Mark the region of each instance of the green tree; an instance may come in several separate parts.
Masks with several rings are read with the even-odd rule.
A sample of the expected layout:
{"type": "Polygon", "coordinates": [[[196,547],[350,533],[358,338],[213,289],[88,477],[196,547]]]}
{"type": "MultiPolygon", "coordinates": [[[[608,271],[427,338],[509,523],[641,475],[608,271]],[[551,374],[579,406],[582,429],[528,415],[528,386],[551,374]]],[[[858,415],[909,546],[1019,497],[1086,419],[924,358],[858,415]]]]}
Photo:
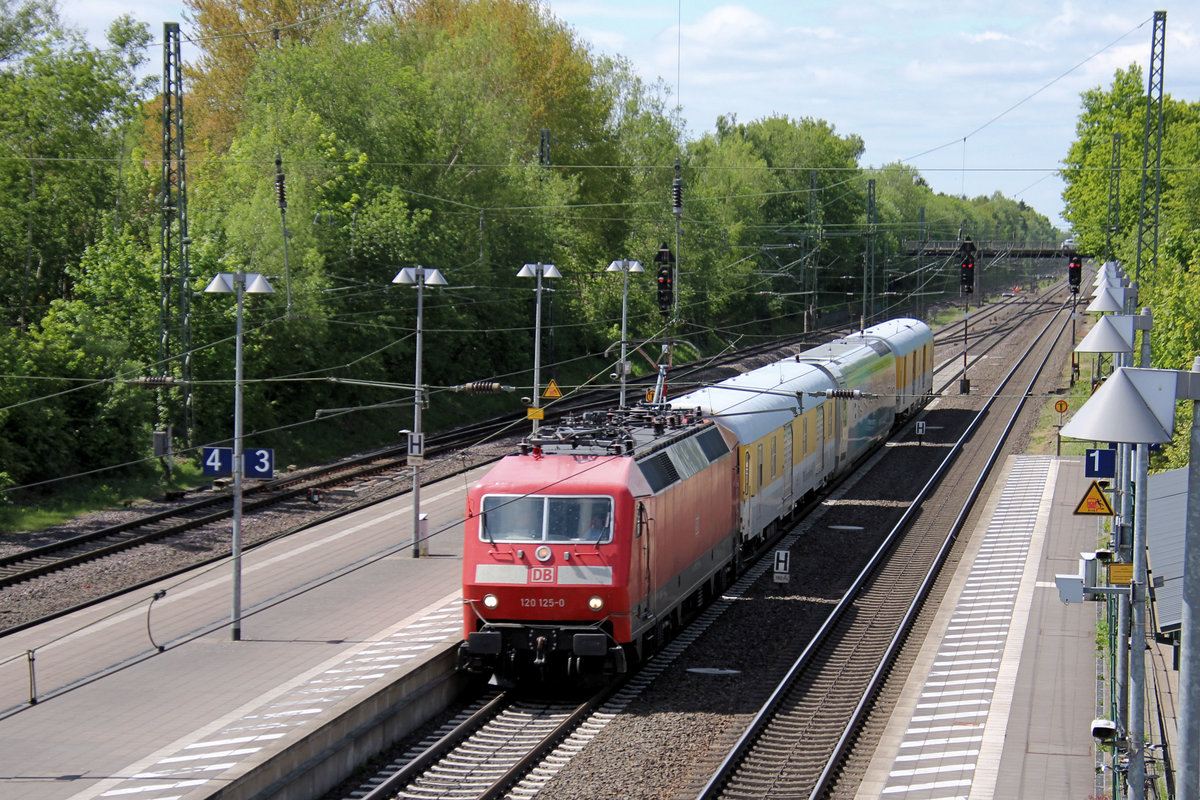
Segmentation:
{"type": "Polygon", "coordinates": [[[105,212],[118,204],[118,168],[127,152],[125,131],[136,110],[141,83],[135,75],[149,34],[127,16],[114,22],[107,33],[113,49],[101,51],[89,47],[78,33],[62,30],[47,16],[44,24],[28,30],[36,39],[23,41],[23,50],[0,71],[0,137],[6,156],[0,160],[0,303],[6,323],[24,329],[44,314],[51,299],[71,297],[70,268],[95,236],[105,212]]]}

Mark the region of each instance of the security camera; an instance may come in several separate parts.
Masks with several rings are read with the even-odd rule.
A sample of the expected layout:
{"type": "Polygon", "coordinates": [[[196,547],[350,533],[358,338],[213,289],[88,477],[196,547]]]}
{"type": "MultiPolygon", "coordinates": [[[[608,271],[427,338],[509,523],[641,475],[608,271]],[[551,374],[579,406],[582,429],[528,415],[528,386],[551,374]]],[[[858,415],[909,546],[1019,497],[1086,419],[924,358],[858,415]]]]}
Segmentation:
{"type": "Polygon", "coordinates": [[[619,373],[615,371],[614,371],[609,374],[610,380],[611,380],[615,381],[619,379],[619,373]]]}
{"type": "Polygon", "coordinates": [[[531,406],[533,402],[531,398],[527,396],[523,396],[521,399],[522,404],[526,406],[531,406]]]}
{"type": "Polygon", "coordinates": [[[1119,734],[1117,726],[1113,720],[1096,718],[1091,722],[1091,731],[1092,737],[1102,744],[1111,744],[1117,740],[1119,734]]]}
{"type": "Polygon", "coordinates": [[[1102,548],[1095,551],[1095,559],[1101,563],[1108,564],[1114,559],[1115,554],[1112,549],[1102,548]]]}

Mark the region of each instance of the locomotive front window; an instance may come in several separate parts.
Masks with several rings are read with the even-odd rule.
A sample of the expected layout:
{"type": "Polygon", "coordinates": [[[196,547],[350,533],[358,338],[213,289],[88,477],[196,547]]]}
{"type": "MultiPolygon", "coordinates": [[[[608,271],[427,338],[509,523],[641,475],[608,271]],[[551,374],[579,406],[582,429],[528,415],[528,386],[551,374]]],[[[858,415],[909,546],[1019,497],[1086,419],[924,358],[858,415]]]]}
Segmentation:
{"type": "Polygon", "coordinates": [[[504,542],[608,542],[612,540],[613,512],[613,501],[611,497],[585,497],[490,495],[483,499],[479,538],[483,541],[504,542]]]}

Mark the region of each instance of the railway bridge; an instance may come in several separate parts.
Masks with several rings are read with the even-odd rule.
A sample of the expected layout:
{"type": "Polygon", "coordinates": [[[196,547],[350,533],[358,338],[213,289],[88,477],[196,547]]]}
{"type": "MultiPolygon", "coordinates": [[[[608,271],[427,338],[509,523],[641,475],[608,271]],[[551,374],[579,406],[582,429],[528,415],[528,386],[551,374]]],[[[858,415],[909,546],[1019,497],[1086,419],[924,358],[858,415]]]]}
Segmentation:
{"type": "MultiPolygon", "coordinates": [[[[1065,247],[1055,242],[1023,243],[1008,241],[975,241],[975,254],[977,258],[1025,258],[1029,259],[1050,258],[1065,258],[1079,254],[1074,247],[1065,247]]],[[[904,240],[902,245],[905,256],[952,257],[959,254],[962,242],[958,240],[904,240]]]]}

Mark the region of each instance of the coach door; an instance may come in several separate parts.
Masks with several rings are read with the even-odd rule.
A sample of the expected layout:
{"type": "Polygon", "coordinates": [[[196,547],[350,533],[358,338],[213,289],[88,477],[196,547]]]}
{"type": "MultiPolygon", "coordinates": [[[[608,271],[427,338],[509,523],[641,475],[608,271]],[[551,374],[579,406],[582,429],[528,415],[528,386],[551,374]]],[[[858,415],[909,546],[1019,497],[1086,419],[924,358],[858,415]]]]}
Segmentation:
{"type": "Polygon", "coordinates": [[[815,441],[816,463],[816,482],[819,483],[823,478],[826,473],[825,462],[825,406],[822,404],[816,408],[816,434],[815,441]]]}
{"type": "Polygon", "coordinates": [[[792,453],[793,449],[793,426],[790,422],[784,425],[783,462],[784,473],[783,480],[783,501],[785,505],[790,503],[794,489],[794,473],[792,453]]]}

